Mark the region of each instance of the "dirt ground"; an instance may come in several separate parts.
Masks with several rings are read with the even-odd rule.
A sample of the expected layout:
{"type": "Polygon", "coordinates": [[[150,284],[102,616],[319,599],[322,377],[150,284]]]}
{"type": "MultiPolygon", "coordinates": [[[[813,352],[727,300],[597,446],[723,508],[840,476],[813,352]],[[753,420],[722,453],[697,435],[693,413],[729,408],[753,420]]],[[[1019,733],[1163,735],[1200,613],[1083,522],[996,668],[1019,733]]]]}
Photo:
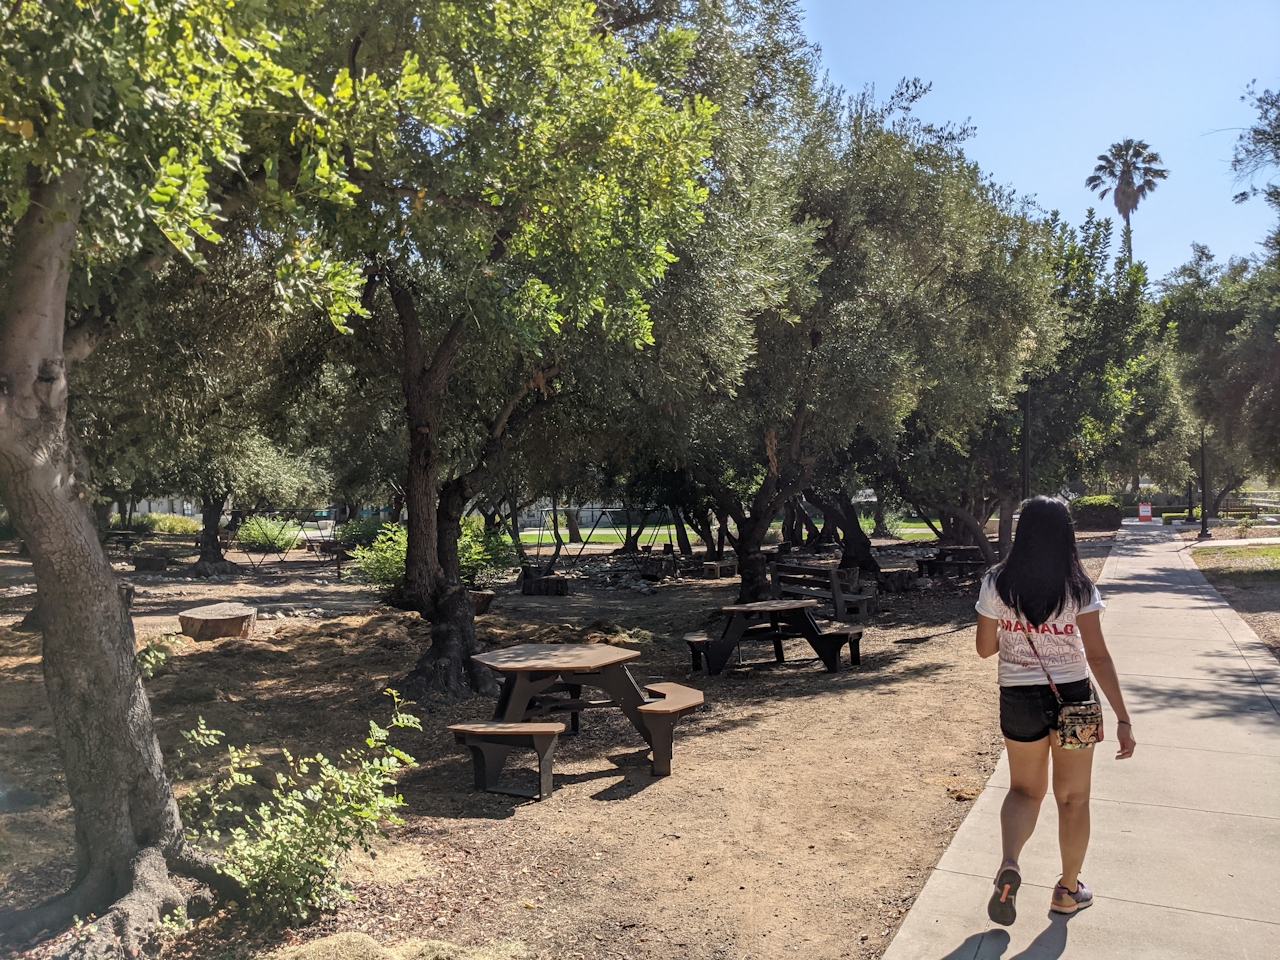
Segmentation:
{"type": "Polygon", "coordinates": [[[1235,548],[1200,547],[1192,551],[1192,556],[1206,577],[1280,660],[1280,545],[1249,545],[1235,548]]]}
{"type": "MultiPolygon", "coordinates": [[[[1280,525],[1259,523],[1252,526],[1242,533],[1238,525],[1233,523],[1209,528],[1215,539],[1280,539],[1280,525]]],[[[1184,540],[1195,541],[1198,537],[1200,529],[1198,523],[1195,527],[1179,529],[1179,536],[1184,540]]]]}
{"type": "MultiPolygon", "coordinates": [[[[747,644],[745,666],[714,678],[691,673],[682,633],[709,625],[736,595],[735,582],[682,579],[657,584],[648,595],[579,579],[567,598],[526,598],[508,583],[477,627],[488,643],[582,641],[619,644],[641,651],[631,671],[643,683],[659,677],[703,688],[707,705],[678,726],[672,777],[651,777],[644,742],[616,710],[588,712],[579,735],[562,737],[555,764],[555,794],[541,804],[474,791],[469,759],[444,728],[448,723],[489,716],[493,703],[480,699],[422,712],[423,728],[394,738],[420,763],[401,780],[404,824],[380,844],[376,860],[358,854],[347,868],[353,902],[308,927],[269,935],[244,929],[235,916],[220,914],[170,941],[167,957],[250,957],[340,931],[363,932],[383,943],[436,939],[474,946],[499,943],[530,959],[879,957],[1000,755],[994,664],[971,651],[976,580],[888,596],[862,640],[862,666],[827,675],[802,640],[787,643],[787,663],[774,665],[768,645],[747,644]]],[[[269,772],[280,751],[336,753],[361,741],[370,720],[386,721],[383,687],[407,671],[427,643],[427,626],[415,615],[378,607],[368,592],[309,562],[297,561],[219,583],[139,580],[135,612],[140,641],[175,629],[178,609],[220,599],[244,599],[266,608],[315,606],[322,614],[261,621],[253,639],[177,643],[148,685],[160,740],[182,793],[206,773],[176,753],[199,716],[236,744],[251,744],[269,772]]],[[[11,630],[31,604],[30,567],[9,552],[0,558],[0,909],[31,904],[66,887],[72,877],[72,829],[40,676],[38,636],[11,630]]],[[[1097,577],[1113,537],[1081,536],[1088,572],[1097,577]]],[[[533,778],[532,757],[508,775],[533,778]]]]}

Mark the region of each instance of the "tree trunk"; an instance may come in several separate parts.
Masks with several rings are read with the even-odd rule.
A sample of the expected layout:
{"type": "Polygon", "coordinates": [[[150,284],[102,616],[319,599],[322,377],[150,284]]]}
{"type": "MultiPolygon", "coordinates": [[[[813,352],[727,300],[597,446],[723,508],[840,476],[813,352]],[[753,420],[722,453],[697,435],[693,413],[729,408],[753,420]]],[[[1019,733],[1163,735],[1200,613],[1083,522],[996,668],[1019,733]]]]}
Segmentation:
{"type": "Polygon", "coordinates": [[[892,534],[887,525],[885,510],[879,491],[877,491],[874,506],[874,514],[873,512],[874,525],[872,536],[880,538],[891,538],[892,534]]]}
{"type": "Polygon", "coordinates": [[[207,882],[219,880],[209,861],[188,847],[154,732],[151,711],[136,665],[133,627],[115,576],[95,533],[66,422],[67,386],[63,342],[69,265],[74,247],[83,175],[69,174],[61,184],[30,177],[31,203],[13,230],[11,251],[0,293],[0,484],[14,523],[29,548],[43,611],[43,673],[66,783],[75,814],[76,878],[70,891],[47,904],[0,917],[0,934],[12,945],[94,913],[101,917],[81,951],[90,956],[135,955],[163,914],[185,903],[185,897],[169,879],[169,870],[180,870],[207,882]]]}
{"type": "Polygon", "coordinates": [[[1012,496],[1001,499],[1000,508],[999,535],[999,555],[1002,560],[1007,559],[1012,545],[1013,537],[1013,523],[1016,504],[1012,496]]]}
{"type": "Polygon", "coordinates": [[[981,549],[985,561],[989,564],[995,564],[998,560],[995,551],[980,522],[970,513],[962,507],[954,506],[939,508],[952,516],[957,524],[967,533],[970,540],[981,549]]]}
{"type": "Polygon", "coordinates": [[[692,547],[681,509],[672,509],[672,515],[678,549],[682,557],[691,557],[693,553],[692,547]]]}
{"type": "Polygon", "coordinates": [[[821,533],[801,503],[797,499],[796,508],[800,528],[803,532],[803,542],[815,546],[821,539],[821,533]]]}
{"type": "Polygon", "coordinates": [[[221,563],[225,561],[219,536],[219,530],[221,519],[228,497],[226,493],[220,494],[207,494],[202,498],[201,507],[203,525],[201,535],[198,562],[221,563]]]}
{"type": "Polygon", "coordinates": [[[526,556],[522,539],[520,534],[519,521],[520,508],[515,499],[509,499],[510,516],[509,521],[511,532],[512,542],[518,559],[523,561],[526,556]]]}
{"type": "Polygon", "coordinates": [[[1223,500],[1231,493],[1244,483],[1245,478],[1237,476],[1231,479],[1218,491],[1214,497],[1212,511],[1210,515],[1213,518],[1218,518],[1223,500]]]}
{"type": "Polygon", "coordinates": [[[708,511],[689,513],[686,518],[688,525],[692,527],[704,544],[708,560],[721,560],[721,555],[717,553],[716,541],[714,529],[714,520],[708,511]]]}
{"type": "Polygon", "coordinates": [[[857,569],[872,574],[878,574],[881,568],[871,551],[872,547],[870,540],[861,528],[857,507],[848,496],[842,495],[835,499],[828,500],[814,490],[806,490],[805,496],[838,531],[843,531],[842,543],[843,554],[839,567],[843,569],[857,569]]]}
{"type": "Polygon", "coordinates": [[[563,510],[566,525],[568,530],[568,542],[571,544],[579,544],[583,543],[582,534],[580,528],[578,514],[578,510],[571,507],[567,507],[563,510]]]}
{"type": "Polygon", "coordinates": [[[740,586],[737,603],[747,603],[771,599],[772,595],[768,577],[767,563],[762,551],[763,541],[773,516],[753,517],[740,527],[735,549],[737,555],[740,586]]]}
{"type": "Polygon", "coordinates": [[[558,517],[559,511],[556,496],[552,496],[551,529],[554,545],[553,553],[546,565],[541,568],[540,575],[545,577],[552,575],[563,549],[564,542],[559,529],[559,521],[558,517]]]}
{"type": "Polygon", "coordinates": [[[432,627],[432,644],[401,683],[400,689],[409,699],[419,702],[435,699],[458,700],[469,697],[473,692],[486,696],[497,696],[498,688],[492,671],[470,659],[485,648],[476,636],[474,620],[475,612],[468,586],[461,582],[458,546],[461,535],[461,523],[467,501],[465,480],[454,479],[442,485],[435,513],[438,556],[427,604],[432,627]]]}

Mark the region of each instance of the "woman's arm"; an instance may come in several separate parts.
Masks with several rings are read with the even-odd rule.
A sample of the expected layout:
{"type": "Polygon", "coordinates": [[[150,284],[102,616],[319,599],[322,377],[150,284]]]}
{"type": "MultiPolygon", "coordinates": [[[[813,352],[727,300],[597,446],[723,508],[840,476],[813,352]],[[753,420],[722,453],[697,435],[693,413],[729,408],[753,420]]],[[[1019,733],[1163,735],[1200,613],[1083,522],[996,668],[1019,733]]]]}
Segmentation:
{"type": "Polygon", "coordinates": [[[995,619],[979,614],[976,635],[976,650],[979,656],[985,659],[997,653],[999,649],[998,631],[998,625],[995,619]]]}
{"type": "Polygon", "coordinates": [[[1116,758],[1123,759],[1132,755],[1136,744],[1130,719],[1123,697],[1114,664],[1107,648],[1101,628],[1100,613],[1095,611],[1078,615],[1077,620],[1090,669],[1116,715],[1118,723],[1117,736],[1119,748],[1116,758]]]}

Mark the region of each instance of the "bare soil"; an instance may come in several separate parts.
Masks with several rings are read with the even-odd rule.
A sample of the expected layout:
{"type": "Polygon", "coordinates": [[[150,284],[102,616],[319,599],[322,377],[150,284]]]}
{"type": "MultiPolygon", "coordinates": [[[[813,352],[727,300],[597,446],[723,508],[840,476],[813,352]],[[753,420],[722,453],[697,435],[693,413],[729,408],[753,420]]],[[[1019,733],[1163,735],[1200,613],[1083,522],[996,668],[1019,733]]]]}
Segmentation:
{"type": "Polygon", "coordinates": [[[1280,660],[1280,546],[1262,544],[1228,548],[1201,547],[1192,551],[1192,556],[1206,577],[1225,599],[1248,624],[1276,657],[1280,660]]]}
{"type": "MultiPolygon", "coordinates": [[[[580,735],[563,737],[556,755],[555,794],[541,804],[474,791],[469,758],[445,730],[448,723],[489,716],[493,703],[482,699],[420,711],[424,728],[395,738],[420,764],[402,779],[404,826],[394,829],[373,860],[358,854],[346,870],[354,900],[332,915],[297,931],[252,931],[224,912],[168,942],[167,957],[251,957],[341,931],[365,932],[380,942],[442,939],[469,946],[515,942],[516,955],[541,958],[879,957],[1000,755],[994,664],[972,654],[976,579],[888,597],[862,639],[862,666],[827,675],[803,640],[787,643],[787,664],[775,665],[768,645],[747,644],[745,666],[714,678],[691,673],[682,633],[711,624],[736,595],[736,582],[681,579],[658,583],[649,596],[591,579],[577,580],[569,598],[523,598],[513,585],[499,585],[493,611],[477,623],[489,643],[584,641],[624,645],[642,652],[631,672],[642,682],[659,677],[701,687],[708,703],[677,728],[673,776],[652,778],[644,742],[616,710],[585,714],[580,735]]],[[[322,609],[326,615],[263,621],[252,639],[177,643],[148,686],[163,749],[182,793],[208,774],[177,754],[198,718],[254,749],[269,771],[281,751],[336,753],[361,741],[370,720],[385,721],[388,707],[379,691],[409,669],[428,641],[427,626],[416,615],[371,605],[370,594],[300,560],[222,583],[143,580],[135,609],[140,641],[175,629],[178,609],[224,599],[322,609]]],[[[72,825],[40,677],[38,636],[11,630],[31,603],[29,566],[11,553],[0,557],[0,797],[19,798],[11,813],[0,805],[0,910],[34,903],[65,888],[73,878],[72,825]]],[[[1081,535],[1088,572],[1097,577],[1114,535],[1081,535]]],[[[532,757],[508,775],[533,779],[532,757]]],[[[44,956],[48,943],[25,954],[44,956]]]]}

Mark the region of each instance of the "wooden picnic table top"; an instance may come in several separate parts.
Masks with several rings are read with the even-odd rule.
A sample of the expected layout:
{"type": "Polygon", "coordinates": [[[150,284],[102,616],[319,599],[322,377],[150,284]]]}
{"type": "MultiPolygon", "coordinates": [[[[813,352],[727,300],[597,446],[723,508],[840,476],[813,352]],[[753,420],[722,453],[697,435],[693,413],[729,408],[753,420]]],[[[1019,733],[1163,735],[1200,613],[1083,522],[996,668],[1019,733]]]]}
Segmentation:
{"type": "Polygon", "coordinates": [[[721,608],[723,613],[779,613],[818,606],[820,601],[814,598],[805,598],[801,599],[777,599],[741,604],[728,605],[721,608]]]}
{"type": "Polygon", "coordinates": [[[574,671],[589,671],[622,663],[640,657],[639,651],[603,644],[521,644],[473,655],[472,659],[501,672],[507,673],[532,671],[541,672],[574,671]]]}

